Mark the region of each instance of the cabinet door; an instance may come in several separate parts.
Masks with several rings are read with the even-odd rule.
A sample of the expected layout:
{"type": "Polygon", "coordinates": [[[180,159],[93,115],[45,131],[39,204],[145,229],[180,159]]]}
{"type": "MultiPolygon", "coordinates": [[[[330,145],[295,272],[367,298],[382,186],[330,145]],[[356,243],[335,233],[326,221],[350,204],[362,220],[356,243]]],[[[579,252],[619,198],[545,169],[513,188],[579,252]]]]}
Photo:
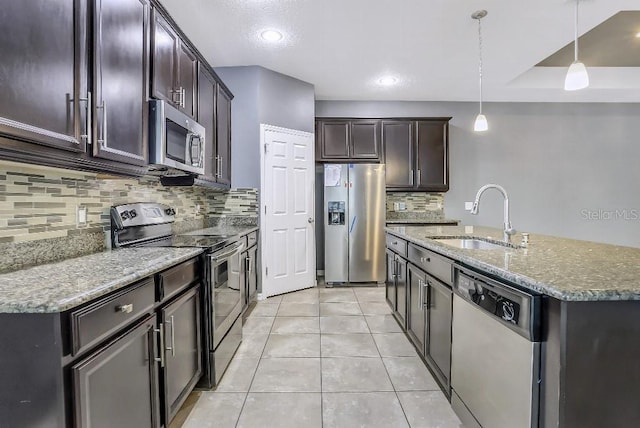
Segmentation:
{"type": "Polygon", "coordinates": [[[387,270],[385,288],[386,286],[386,299],[391,308],[394,313],[397,309],[396,302],[396,271],[395,254],[387,249],[386,251],[386,272],[387,270]]]}
{"type": "Polygon", "coordinates": [[[155,315],[148,317],[127,333],[73,366],[71,368],[75,417],[75,428],[98,428],[125,427],[136,428],[160,426],[158,407],[158,387],[156,372],[154,331],[155,325],[155,315]]]}
{"type": "Polygon", "coordinates": [[[210,72],[200,63],[198,78],[198,106],[197,110],[198,116],[198,121],[205,129],[205,178],[215,181],[216,167],[216,139],[215,116],[215,92],[216,82],[210,72]]]}
{"type": "Polygon", "coordinates": [[[177,86],[179,102],[179,109],[189,116],[196,117],[196,87],[198,68],[198,62],[195,54],[183,41],[178,42],[178,48],[177,52],[178,62],[177,86]]]}
{"type": "Polygon", "coordinates": [[[153,65],[152,86],[152,93],[153,97],[173,103],[177,100],[176,81],[175,77],[177,73],[177,60],[176,55],[179,39],[177,35],[164,18],[154,9],[152,20],[153,65]]]}
{"type": "Polygon", "coordinates": [[[350,151],[350,158],[357,160],[361,160],[380,161],[380,121],[351,121],[351,128],[350,151]]]}
{"type": "MultiPolygon", "coordinates": [[[[2,95],[0,99],[0,135],[19,140],[38,143],[75,152],[84,152],[86,148],[87,88],[86,62],[87,56],[87,0],[33,0],[29,1],[3,1],[0,16],[0,26],[2,33],[0,40],[0,50],[2,57],[0,68],[0,81],[2,85],[2,95]]],[[[22,144],[14,142],[15,147],[20,148],[22,144]]]]}
{"type": "Polygon", "coordinates": [[[382,139],[384,148],[386,169],[386,187],[393,189],[402,189],[413,188],[414,184],[414,180],[413,135],[413,123],[410,121],[382,121],[382,139]]]}
{"type": "Polygon", "coordinates": [[[321,121],[319,125],[320,129],[320,152],[322,160],[339,159],[348,159],[350,155],[349,150],[349,121],[321,121]]]}
{"type": "Polygon", "coordinates": [[[448,121],[439,120],[435,121],[418,121],[416,124],[416,139],[417,145],[416,160],[417,164],[416,175],[416,183],[418,188],[422,190],[435,191],[447,191],[449,187],[448,182],[448,121]]]}
{"type": "Polygon", "coordinates": [[[247,301],[249,304],[257,298],[257,279],[258,281],[256,266],[257,268],[257,246],[254,246],[248,250],[247,267],[247,278],[246,280],[248,285],[247,290],[247,301]]]}
{"type": "Polygon", "coordinates": [[[452,336],[451,330],[452,316],[452,290],[434,278],[428,276],[427,280],[429,285],[428,308],[428,327],[429,339],[427,349],[427,357],[434,371],[448,393],[450,378],[451,344],[452,336]]]}
{"type": "Polygon", "coordinates": [[[217,182],[231,187],[231,96],[218,84],[216,87],[216,127],[217,157],[217,182]]]}
{"type": "Polygon", "coordinates": [[[401,325],[406,329],[407,303],[408,294],[407,289],[408,285],[407,276],[407,262],[396,254],[396,259],[397,267],[396,286],[397,308],[396,315],[399,319],[401,325]]]}
{"type": "Polygon", "coordinates": [[[409,272],[408,278],[409,286],[409,300],[407,320],[407,330],[411,339],[414,343],[421,354],[424,355],[425,350],[426,328],[426,318],[424,300],[424,296],[426,285],[425,273],[410,264],[408,268],[409,272]]]}
{"type": "Polygon", "coordinates": [[[164,369],[163,374],[164,396],[164,421],[167,426],[197,382],[202,373],[202,341],[200,325],[200,285],[190,290],[177,300],[161,310],[161,317],[164,333],[164,369]]]}
{"type": "Polygon", "coordinates": [[[146,0],[123,0],[116,2],[94,0],[94,90],[95,109],[94,120],[94,156],[126,163],[143,166],[147,164],[148,82],[149,78],[147,61],[149,37],[148,38],[149,5],[146,0]]]}

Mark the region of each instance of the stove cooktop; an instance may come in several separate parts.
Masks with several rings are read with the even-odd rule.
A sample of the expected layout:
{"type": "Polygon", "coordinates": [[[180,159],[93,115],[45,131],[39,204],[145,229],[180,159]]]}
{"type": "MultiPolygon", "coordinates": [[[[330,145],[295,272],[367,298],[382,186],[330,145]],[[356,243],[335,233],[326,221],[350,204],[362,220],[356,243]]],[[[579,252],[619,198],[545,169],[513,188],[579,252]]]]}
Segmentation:
{"type": "Polygon", "coordinates": [[[217,236],[205,236],[183,235],[174,235],[150,241],[138,243],[136,246],[141,247],[174,247],[178,248],[183,247],[188,247],[207,248],[214,250],[224,247],[229,241],[229,237],[217,236]]]}

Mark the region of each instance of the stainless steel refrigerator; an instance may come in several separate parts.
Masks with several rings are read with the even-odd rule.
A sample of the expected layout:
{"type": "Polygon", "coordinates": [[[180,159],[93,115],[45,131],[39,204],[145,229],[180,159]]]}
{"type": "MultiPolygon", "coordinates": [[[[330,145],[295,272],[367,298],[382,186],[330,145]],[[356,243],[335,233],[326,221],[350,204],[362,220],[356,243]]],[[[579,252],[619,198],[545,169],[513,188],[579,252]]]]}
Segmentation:
{"type": "Polygon", "coordinates": [[[385,164],[325,164],[324,172],[325,283],[332,284],[363,282],[385,282],[385,242],[384,231],[386,211],[385,176],[385,164]]]}

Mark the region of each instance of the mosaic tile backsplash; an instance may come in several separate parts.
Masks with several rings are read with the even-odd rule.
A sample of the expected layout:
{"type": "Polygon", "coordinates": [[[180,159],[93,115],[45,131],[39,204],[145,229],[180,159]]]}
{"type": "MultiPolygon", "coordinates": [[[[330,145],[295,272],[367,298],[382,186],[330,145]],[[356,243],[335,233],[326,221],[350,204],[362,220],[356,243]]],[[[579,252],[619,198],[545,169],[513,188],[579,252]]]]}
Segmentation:
{"type": "Polygon", "coordinates": [[[444,218],[444,194],[440,193],[414,192],[388,192],[386,195],[386,203],[387,219],[417,218],[434,219],[440,219],[444,218]],[[406,204],[406,210],[402,211],[394,211],[394,204],[395,202],[399,203],[401,202],[406,204]]]}
{"type": "MultiPolygon", "coordinates": [[[[227,192],[216,192],[200,187],[163,187],[157,177],[126,178],[0,161],[0,264],[0,272],[8,269],[6,259],[12,258],[14,267],[21,254],[42,252],[37,262],[42,263],[104,250],[104,232],[110,228],[109,208],[116,204],[146,201],[163,203],[176,208],[176,229],[191,229],[205,225],[210,217],[258,216],[257,189],[233,189],[227,192]],[[87,207],[88,211],[87,226],[76,226],[77,206],[87,207]],[[60,254],[51,254],[51,260],[46,256],[53,251],[60,254]],[[61,245],[66,247],[52,251],[61,245]]],[[[24,265],[34,264],[33,260],[24,265]]]]}

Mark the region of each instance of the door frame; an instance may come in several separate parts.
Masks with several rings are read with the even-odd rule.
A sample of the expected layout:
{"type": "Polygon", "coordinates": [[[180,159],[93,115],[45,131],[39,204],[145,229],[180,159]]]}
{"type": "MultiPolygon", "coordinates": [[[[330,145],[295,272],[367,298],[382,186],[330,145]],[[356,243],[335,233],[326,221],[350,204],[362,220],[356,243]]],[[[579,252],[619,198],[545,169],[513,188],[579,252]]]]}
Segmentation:
{"type": "MultiPolygon", "coordinates": [[[[258,198],[259,212],[258,218],[260,230],[259,239],[260,248],[258,252],[259,261],[260,277],[258,300],[263,300],[267,297],[263,290],[268,281],[266,273],[267,269],[262,249],[266,248],[267,224],[265,214],[265,202],[264,198],[266,182],[265,178],[266,168],[265,169],[266,140],[265,136],[267,131],[284,133],[309,138],[312,145],[310,152],[312,169],[315,178],[315,133],[281,127],[260,123],[260,186],[258,198]]],[[[313,253],[311,259],[314,277],[313,286],[317,288],[316,255],[316,241],[315,229],[317,225],[317,219],[315,219],[315,184],[310,188],[314,194],[311,200],[312,205],[310,213],[314,216],[314,221],[312,225],[313,230],[311,235],[312,243],[309,250],[313,253]]]]}

